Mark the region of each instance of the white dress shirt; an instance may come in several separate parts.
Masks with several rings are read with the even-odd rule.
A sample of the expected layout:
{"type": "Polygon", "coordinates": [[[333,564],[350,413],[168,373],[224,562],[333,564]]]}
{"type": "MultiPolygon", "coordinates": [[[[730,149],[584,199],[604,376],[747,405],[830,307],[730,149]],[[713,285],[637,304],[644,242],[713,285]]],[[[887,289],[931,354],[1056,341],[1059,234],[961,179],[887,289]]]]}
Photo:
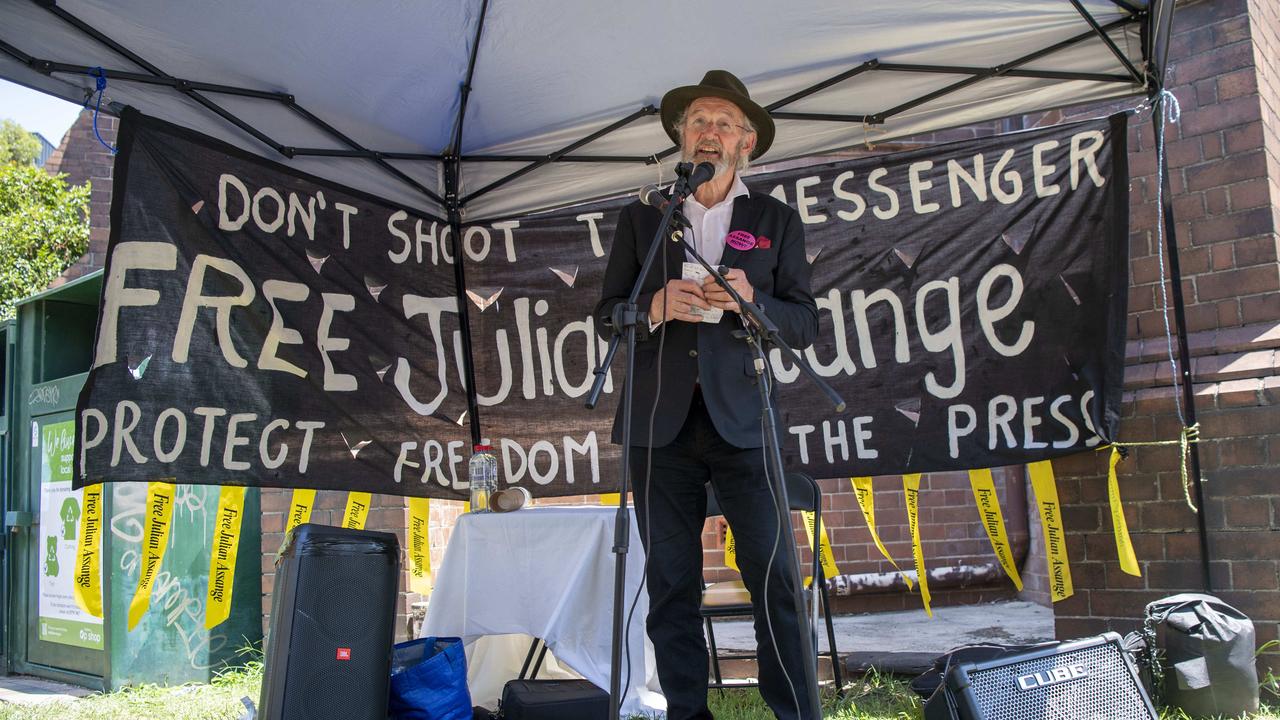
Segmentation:
{"type": "MultiPolygon", "coordinates": [[[[721,263],[726,238],[731,224],[734,201],[738,196],[749,196],[749,190],[735,172],[734,181],[725,199],[709,208],[703,206],[693,195],[686,199],[682,209],[691,226],[695,247],[709,265],[715,266],[721,263]]],[[[650,331],[655,330],[663,321],[650,319],[649,325],[650,331]]],[[[697,262],[691,254],[686,249],[686,259],[691,262],[697,262]]]]}
{"type": "MultiPolygon", "coordinates": [[[[697,249],[709,265],[718,266],[722,258],[726,238],[731,222],[734,202],[737,197],[749,195],[749,191],[739,176],[735,173],[734,181],[725,199],[709,208],[705,207],[692,196],[685,201],[683,211],[691,225],[697,249]]],[[[689,261],[695,261],[691,254],[685,252],[689,261]]]]}

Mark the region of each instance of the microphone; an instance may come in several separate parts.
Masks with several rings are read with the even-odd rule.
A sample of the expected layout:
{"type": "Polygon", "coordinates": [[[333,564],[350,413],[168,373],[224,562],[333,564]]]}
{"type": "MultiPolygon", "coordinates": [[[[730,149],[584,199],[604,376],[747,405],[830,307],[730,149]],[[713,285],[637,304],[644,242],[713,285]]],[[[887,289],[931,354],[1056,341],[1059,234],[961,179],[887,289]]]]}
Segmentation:
{"type": "Polygon", "coordinates": [[[676,172],[678,176],[685,178],[690,195],[696,190],[698,186],[715,176],[715,167],[712,163],[703,161],[696,166],[688,162],[677,163],[676,172]]]}
{"type": "Polygon", "coordinates": [[[689,175],[687,180],[690,192],[691,193],[696,190],[698,186],[711,179],[715,174],[715,166],[709,162],[703,162],[695,166],[689,175]]]}
{"type": "Polygon", "coordinates": [[[664,196],[656,184],[650,184],[641,188],[638,192],[638,196],[642,204],[656,208],[661,212],[664,212],[671,201],[668,197],[664,196]]]}
{"type": "MultiPolygon", "coordinates": [[[[641,188],[638,192],[639,199],[643,204],[654,208],[661,212],[665,213],[672,200],[664,195],[656,184],[650,184],[641,188]]],[[[691,226],[691,224],[678,209],[673,215],[673,219],[682,226],[691,226]]]]}

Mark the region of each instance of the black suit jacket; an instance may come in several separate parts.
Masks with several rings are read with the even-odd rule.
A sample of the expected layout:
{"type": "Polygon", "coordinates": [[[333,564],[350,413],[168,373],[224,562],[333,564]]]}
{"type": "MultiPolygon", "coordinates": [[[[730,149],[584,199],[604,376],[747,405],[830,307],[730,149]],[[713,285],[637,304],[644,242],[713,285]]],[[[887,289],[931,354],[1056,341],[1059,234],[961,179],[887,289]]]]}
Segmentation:
{"type": "MultiPolygon", "coordinates": [[[[650,334],[646,321],[638,327],[633,385],[632,431],[633,445],[659,447],[670,443],[683,425],[690,406],[695,382],[699,382],[708,411],[719,433],[727,442],[742,448],[762,447],[761,406],[751,351],[747,343],[730,335],[742,326],[737,313],[725,312],[719,324],[669,321],[660,365],[658,358],[660,326],[650,334]],[[649,417],[657,391],[659,368],[661,372],[661,391],[650,438],[649,417]]],[[[758,238],[768,238],[768,246],[739,251],[726,244],[721,265],[742,269],[756,292],[754,300],[779,328],[783,338],[796,350],[810,345],[817,334],[818,316],[810,285],[811,269],[806,256],[802,222],[794,209],[768,195],[753,193],[735,198],[729,231],[746,230],[758,238]]],[[[621,211],[602,287],[602,298],[595,311],[596,325],[603,335],[612,331],[611,317],[614,306],[627,300],[662,217],[660,211],[635,201],[621,211]]],[[[686,256],[682,245],[665,240],[666,276],[660,254],[643,285],[637,306],[647,312],[654,295],[672,278],[679,278],[686,256]]],[[[622,442],[622,405],[620,401],[612,435],[613,443],[622,442]]]]}

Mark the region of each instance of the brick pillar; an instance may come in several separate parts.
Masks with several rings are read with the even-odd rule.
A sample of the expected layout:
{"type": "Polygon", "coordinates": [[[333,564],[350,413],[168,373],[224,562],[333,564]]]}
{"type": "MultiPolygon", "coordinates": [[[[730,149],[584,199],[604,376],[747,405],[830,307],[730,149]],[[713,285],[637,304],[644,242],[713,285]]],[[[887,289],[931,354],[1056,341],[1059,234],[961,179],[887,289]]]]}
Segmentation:
{"type": "MultiPolygon", "coordinates": [[[[1277,249],[1280,125],[1277,120],[1280,79],[1276,72],[1277,8],[1271,0],[1209,0],[1178,5],[1170,60],[1169,87],[1182,104],[1182,122],[1167,127],[1167,150],[1187,313],[1197,408],[1203,440],[1199,447],[1205,490],[1212,581],[1215,593],[1253,618],[1260,643],[1276,638],[1280,617],[1280,491],[1274,469],[1280,459],[1280,283],[1277,249]]],[[[1058,637],[1078,637],[1109,629],[1125,632],[1138,626],[1147,601],[1201,587],[1196,517],[1185,501],[1177,448],[1137,448],[1120,466],[1120,488],[1143,577],[1132,577],[1119,571],[1107,500],[1105,453],[1083,454],[1056,463],[1076,595],[1055,605],[1058,637]]],[[[1156,160],[1150,119],[1140,118],[1131,127],[1132,212],[1130,314],[1125,397],[1120,441],[1175,440],[1180,428],[1163,320],[1156,241],[1156,160]]]]}
{"type": "MultiPolygon", "coordinates": [[[[90,244],[87,252],[50,285],[54,287],[102,268],[105,264],[110,224],[110,211],[114,156],[95,136],[92,110],[83,110],[74,124],[67,132],[46,165],[50,172],[67,174],[66,182],[72,186],[92,183],[90,202],[90,244]]],[[[107,143],[115,145],[118,127],[118,118],[105,114],[99,114],[98,131],[107,143]]]]}

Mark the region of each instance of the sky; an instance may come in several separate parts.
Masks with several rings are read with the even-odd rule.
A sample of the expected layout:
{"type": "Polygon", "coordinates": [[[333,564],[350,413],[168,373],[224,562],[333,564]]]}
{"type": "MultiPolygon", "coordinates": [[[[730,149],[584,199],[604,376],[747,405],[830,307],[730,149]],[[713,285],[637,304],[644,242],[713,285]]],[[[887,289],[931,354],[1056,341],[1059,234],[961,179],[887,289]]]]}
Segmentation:
{"type": "Polygon", "coordinates": [[[40,92],[0,79],[0,119],[12,119],[27,129],[41,134],[54,146],[59,145],[62,137],[75,121],[81,109],[79,106],[40,92]]]}

